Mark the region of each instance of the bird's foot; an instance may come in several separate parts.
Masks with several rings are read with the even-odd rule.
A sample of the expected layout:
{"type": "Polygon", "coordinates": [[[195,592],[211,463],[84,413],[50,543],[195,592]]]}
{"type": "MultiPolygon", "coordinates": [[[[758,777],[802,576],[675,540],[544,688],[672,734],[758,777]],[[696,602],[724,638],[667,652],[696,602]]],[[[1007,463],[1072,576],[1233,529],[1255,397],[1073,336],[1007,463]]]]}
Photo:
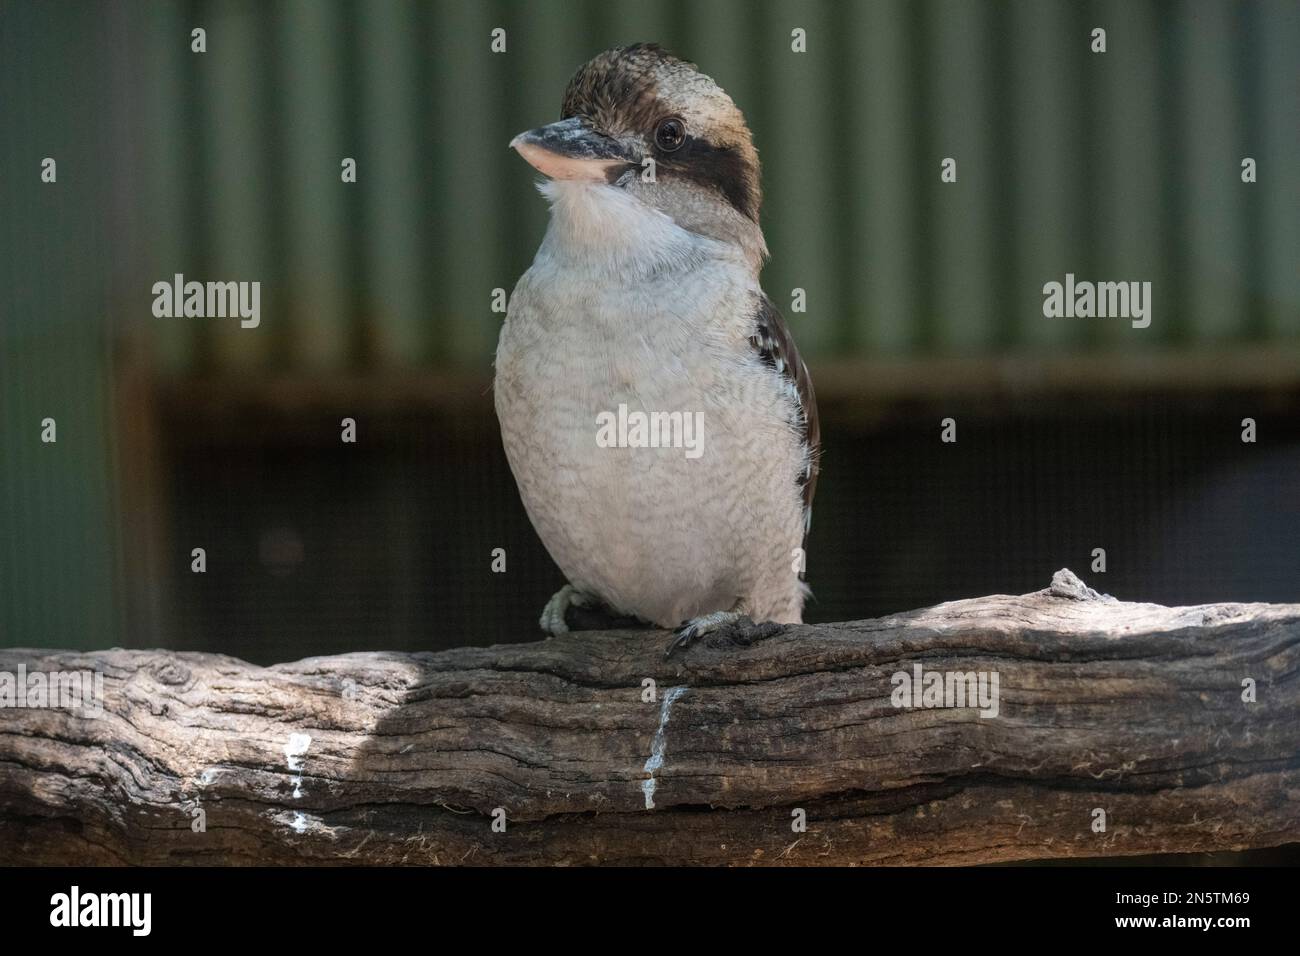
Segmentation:
{"type": "Polygon", "coordinates": [[[746,615],[737,611],[718,611],[696,617],[684,623],[677,631],[665,654],[666,660],[677,649],[684,648],[697,639],[709,635],[725,638],[735,645],[747,646],[778,633],[783,629],[783,625],[772,622],[756,623],[746,615]]]}
{"type": "Polygon", "coordinates": [[[567,634],[570,629],[566,620],[566,614],[570,607],[585,608],[597,603],[595,599],[567,583],[548,601],[542,613],[539,624],[545,633],[555,636],[567,634]]]}

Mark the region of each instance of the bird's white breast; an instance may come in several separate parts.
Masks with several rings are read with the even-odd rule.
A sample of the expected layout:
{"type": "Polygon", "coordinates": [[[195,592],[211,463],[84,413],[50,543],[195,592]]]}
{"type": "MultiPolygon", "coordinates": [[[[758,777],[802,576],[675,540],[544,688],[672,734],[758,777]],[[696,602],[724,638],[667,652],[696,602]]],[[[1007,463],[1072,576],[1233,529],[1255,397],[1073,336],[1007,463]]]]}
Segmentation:
{"type": "Polygon", "coordinates": [[[538,255],[513,292],[496,359],[496,404],[506,451],[526,508],[542,540],[571,583],[624,611],[668,626],[707,611],[725,609],[756,590],[771,592],[772,607],[753,612],[774,620],[795,619],[803,594],[789,572],[791,550],[802,543],[802,508],[796,479],[802,458],[788,392],[749,344],[758,287],[750,266],[726,245],[680,229],[667,217],[610,186],[548,182],[553,218],[538,255]],[[680,447],[601,447],[597,440],[601,413],[617,414],[621,404],[631,411],[691,414],[704,424],[699,457],[680,447]]]}

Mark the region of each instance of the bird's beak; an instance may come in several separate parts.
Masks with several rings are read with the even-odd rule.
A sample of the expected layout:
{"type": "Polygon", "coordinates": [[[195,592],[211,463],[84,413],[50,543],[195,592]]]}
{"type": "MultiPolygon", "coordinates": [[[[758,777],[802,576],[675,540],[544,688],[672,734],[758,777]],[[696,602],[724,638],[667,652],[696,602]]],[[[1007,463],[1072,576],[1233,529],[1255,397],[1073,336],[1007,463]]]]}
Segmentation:
{"type": "Polygon", "coordinates": [[[617,141],[597,131],[580,118],[573,117],[519,134],[508,144],[541,173],[553,179],[610,182],[634,161],[617,141]]]}

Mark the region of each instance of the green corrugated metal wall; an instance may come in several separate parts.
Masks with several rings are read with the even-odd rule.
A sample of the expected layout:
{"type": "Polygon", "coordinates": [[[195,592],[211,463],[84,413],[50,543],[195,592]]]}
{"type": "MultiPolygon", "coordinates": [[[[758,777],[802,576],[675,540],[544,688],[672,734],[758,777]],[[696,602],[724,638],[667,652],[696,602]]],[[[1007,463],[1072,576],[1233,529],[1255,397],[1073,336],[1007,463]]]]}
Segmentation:
{"type": "Polygon", "coordinates": [[[795,321],[810,355],[963,353],[1296,337],[1300,332],[1300,169],[1297,130],[1300,17],[1296,3],[902,2],[477,2],[333,4],[303,3],[197,3],[188,8],[135,7],[154,96],[140,117],[154,180],[167,186],[147,196],[154,275],[263,276],[271,321],[264,335],[181,323],[159,354],[176,371],[195,363],[329,370],[360,362],[485,366],[497,326],[487,307],[491,288],[511,286],[536,247],[546,216],[528,168],[504,148],[513,133],[556,117],[563,86],[578,63],[608,45],[653,38],[697,61],[730,91],[750,117],[765,164],[765,225],[773,254],[765,282],[779,302],[796,286],[808,291],[809,311],[795,321]],[[1041,317],[1041,285],[1069,271],[1085,277],[1152,280],[1158,313],[1152,329],[1137,334],[1117,322],[1050,322],[1041,317]],[[192,56],[180,40],[193,23],[208,29],[209,53],[192,56]],[[1237,174],[1246,154],[1260,162],[1261,182],[1245,187],[1237,174]],[[339,183],[340,157],[358,158],[360,183],[339,183]],[[1108,29],[1108,53],[1089,52],[1089,32],[1097,24],[1108,29]],[[958,184],[939,183],[939,161],[958,158],[958,184]],[[489,52],[492,28],[507,30],[508,53],[489,52]],[[793,27],[808,30],[808,53],[789,50],[793,27]]]}
{"type": "Polygon", "coordinates": [[[92,18],[56,5],[7,3],[0,12],[0,646],[107,646],[118,640],[120,620],[116,598],[113,493],[110,480],[113,445],[110,387],[108,308],[113,286],[105,252],[112,248],[107,219],[113,192],[113,129],[105,122],[104,81],[111,73],[104,28],[92,18]],[[39,183],[43,158],[57,159],[57,183],[39,183]],[[55,419],[57,442],[41,442],[42,420],[55,419]]]}
{"type": "Polygon", "coordinates": [[[500,318],[489,311],[491,289],[512,286],[538,244],[547,215],[528,168],[505,148],[512,134],[556,117],[563,86],[578,63],[609,45],[657,39],[712,73],[748,114],[765,164],[765,226],[773,255],[764,283],[780,304],[795,286],[808,290],[808,312],[791,320],[811,359],[1208,346],[1253,341],[1294,348],[1300,335],[1300,6],[1290,0],[1254,3],[1037,2],[748,2],[744,0],[558,0],[299,2],[83,3],[4,2],[0,7],[0,337],[0,644],[106,644],[116,637],[121,613],[115,512],[112,339],[135,331],[160,373],[243,376],[267,370],[328,374],[371,367],[460,368],[486,375],[500,318]],[[1084,277],[1153,281],[1156,318],[1148,331],[1115,321],[1051,321],[1041,318],[1041,285],[1070,271],[1084,277]],[[264,316],[256,333],[211,320],[153,320],[149,286],[177,271],[198,279],[261,279],[264,316]],[[1259,160],[1260,183],[1241,184],[1238,163],[1247,154],[1259,160]],[[59,184],[39,184],[39,161],[58,157],[59,184]],[[39,420],[58,418],[59,444],[39,443],[39,420]],[[939,161],[958,158],[959,183],[940,184],[939,161]],[[1108,29],[1109,52],[1088,52],[1091,27],[1108,29]],[[360,182],[339,182],[341,157],[358,159],[360,182]],[[190,53],[189,30],[207,29],[208,53],[190,53]],[[492,28],[507,30],[508,53],[489,52],[492,28]],[[808,31],[808,53],[790,52],[792,28],[808,31]]]}

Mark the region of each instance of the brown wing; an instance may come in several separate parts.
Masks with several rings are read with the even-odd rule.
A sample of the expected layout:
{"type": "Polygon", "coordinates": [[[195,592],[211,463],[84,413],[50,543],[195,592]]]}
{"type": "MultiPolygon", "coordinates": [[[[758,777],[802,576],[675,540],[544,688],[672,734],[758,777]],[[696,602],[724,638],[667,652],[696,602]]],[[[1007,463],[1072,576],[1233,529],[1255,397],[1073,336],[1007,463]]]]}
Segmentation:
{"type": "Polygon", "coordinates": [[[794,390],[798,397],[801,419],[797,424],[807,449],[808,463],[804,473],[800,478],[804,507],[805,538],[811,521],[811,510],[819,469],[820,433],[817,407],[812,381],[807,368],[798,352],[785,320],[770,299],[763,295],[759,299],[755,320],[755,330],[750,340],[763,362],[783,377],[794,390]]]}

